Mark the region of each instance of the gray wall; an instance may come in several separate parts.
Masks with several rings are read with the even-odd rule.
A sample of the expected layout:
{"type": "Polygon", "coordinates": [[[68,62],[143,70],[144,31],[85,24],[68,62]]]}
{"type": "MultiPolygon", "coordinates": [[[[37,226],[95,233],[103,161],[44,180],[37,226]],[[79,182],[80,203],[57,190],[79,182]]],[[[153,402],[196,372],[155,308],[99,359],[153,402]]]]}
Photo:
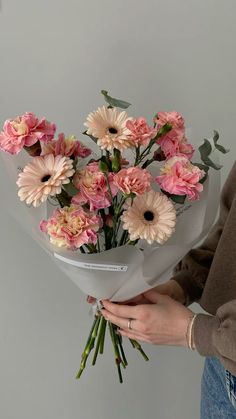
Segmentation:
{"type": "MultiPolygon", "coordinates": [[[[236,71],[235,49],[236,29],[235,22],[236,4],[234,0],[179,0],[148,0],[144,2],[132,0],[101,0],[96,2],[80,0],[2,0],[0,16],[0,93],[0,124],[8,117],[31,111],[57,122],[58,130],[78,134],[83,130],[83,122],[88,112],[102,103],[99,94],[101,88],[135,104],[132,110],[133,115],[149,116],[158,110],[177,110],[183,114],[188,125],[193,128],[195,139],[210,136],[213,128],[218,129],[225,144],[231,146],[231,154],[224,158],[223,181],[235,158],[235,77],[236,71]]],[[[79,383],[75,381],[74,376],[80,360],[80,355],[90,322],[84,295],[59,271],[48,257],[15,223],[1,208],[0,262],[1,266],[0,292],[0,419],[64,419],[121,418],[197,419],[199,415],[199,389],[203,359],[185,349],[146,347],[152,361],[146,365],[135,353],[128,349],[130,364],[123,385],[119,385],[110,352],[96,366],[87,370],[79,383]]],[[[1,166],[1,188],[8,188],[8,183],[1,166]]]]}

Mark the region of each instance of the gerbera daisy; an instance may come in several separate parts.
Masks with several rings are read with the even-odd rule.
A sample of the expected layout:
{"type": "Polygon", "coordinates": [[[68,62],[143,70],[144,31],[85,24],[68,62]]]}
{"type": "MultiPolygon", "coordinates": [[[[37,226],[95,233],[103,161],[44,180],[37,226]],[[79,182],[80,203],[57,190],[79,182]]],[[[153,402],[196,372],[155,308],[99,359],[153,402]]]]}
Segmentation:
{"type": "Polygon", "coordinates": [[[125,111],[120,112],[115,108],[108,108],[104,106],[97,109],[98,110],[89,114],[86,121],[84,125],[87,127],[87,134],[94,136],[97,140],[97,144],[103,149],[108,150],[112,150],[115,148],[121,151],[121,152],[130,147],[134,147],[133,141],[128,137],[131,133],[126,126],[127,121],[130,119],[125,111]]]}
{"type": "Polygon", "coordinates": [[[127,209],[122,214],[121,218],[124,223],[123,228],[129,232],[130,240],[144,239],[150,244],[156,241],[161,244],[168,240],[174,231],[176,222],[176,211],[171,201],[162,193],[152,190],[142,195],[135,198],[132,205],[129,205],[127,209]]]}
{"type": "Polygon", "coordinates": [[[35,208],[47,200],[48,196],[53,196],[61,193],[62,185],[70,182],[70,177],[74,174],[73,161],[67,157],[61,156],[55,156],[51,154],[34,157],[30,163],[26,165],[23,171],[19,175],[17,182],[17,184],[20,188],[18,192],[21,201],[25,200],[27,204],[32,204],[35,208]]]}

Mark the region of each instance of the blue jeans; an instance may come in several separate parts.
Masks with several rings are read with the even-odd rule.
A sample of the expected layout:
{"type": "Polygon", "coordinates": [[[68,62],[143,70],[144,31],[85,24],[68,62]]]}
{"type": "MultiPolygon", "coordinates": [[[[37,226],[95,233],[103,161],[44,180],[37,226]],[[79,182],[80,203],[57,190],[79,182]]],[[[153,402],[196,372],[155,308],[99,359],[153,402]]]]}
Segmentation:
{"type": "Polygon", "coordinates": [[[202,379],[201,394],[201,419],[231,419],[236,418],[236,377],[232,375],[229,371],[225,370],[223,366],[217,358],[206,358],[202,379]]]}

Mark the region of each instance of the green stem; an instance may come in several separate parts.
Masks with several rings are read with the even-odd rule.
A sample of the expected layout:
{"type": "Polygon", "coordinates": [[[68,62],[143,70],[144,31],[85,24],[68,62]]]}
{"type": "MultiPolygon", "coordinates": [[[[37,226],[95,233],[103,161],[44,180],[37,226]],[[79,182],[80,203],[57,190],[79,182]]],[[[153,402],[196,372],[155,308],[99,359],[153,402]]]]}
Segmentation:
{"type": "Polygon", "coordinates": [[[145,360],[145,361],[149,361],[149,359],[145,352],[143,350],[141,346],[138,341],[137,341],[133,339],[129,339],[134,349],[135,347],[141,354],[145,360]]]}
{"type": "Polygon", "coordinates": [[[113,326],[109,320],[108,322],[110,333],[111,339],[112,341],[115,358],[115,362],[117,367],[120,384],[121,383],[123,382],[122,374],[121,372],[120,365],[121,361],[118,349],[116,343],[114,335],[114,331],[113,326]]]}
{"type": "Polygon", "coordinates": [[[104,346],[106,330],[107,322],[103,316],[102,318],[101,331],[101,335],[100,348],[99,350],[100,354],[103,354],[104,350],[104,346]]]}
{"type": "Polygon", "coordinates": [[[78,373],[76,377],[76,379],[79,379],[84,370],[85,369],[87,360],[90,353],[94,346],[94,342],[96,338],[99,325],[100,321],[100,316],[96,316],[95,318],[91,329],[89,335],[85,348],[82,354],[80,368],[78,373]]]}
{"type": "Polygon", "coordinates": [[[102,336],[102,324],[104,317],[102,316],[100,316],[99,327],[98,335],[95,349],[94,356],[92,361],[92,365],[95,365],[97,358],[100,346],[100,344],[102,336]]]}
{"type": "Polygon", "coordinates": [[[128,364],[124,351],[122,341],[122,336],[119,334],[118,333],[117,338],[120,350],[121,355],[123,360],[124,365],[127,366],[128,366],[128,364]]]}

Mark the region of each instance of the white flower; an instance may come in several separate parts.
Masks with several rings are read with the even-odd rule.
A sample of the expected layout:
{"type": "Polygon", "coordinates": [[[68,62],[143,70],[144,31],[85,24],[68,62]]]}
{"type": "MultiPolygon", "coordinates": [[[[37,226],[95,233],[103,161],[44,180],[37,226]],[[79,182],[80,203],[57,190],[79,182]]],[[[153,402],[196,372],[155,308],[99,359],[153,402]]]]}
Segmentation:
{"type": "Polygon", "coordinates": [[[87,127],[87,134],[93,136],[97,139],[97,143],[101,148],[109,151],[115,148],[121,151],[121,152],[130,147],[134,147],[133,143],[129,137],[130,131],[126,126],[127,121],[130,119],[125,111],[120,112],[115,108],[108,108],[104,106],[97,109],[98,110],[89,114],[86,121],[84,125],[87,127]]]}
{"type": "Polygon", "coordinates": [[[156,241],[161,244],[168,240],[174,231],[176,222],[176,211],[171,201],[162,193],[152,190],[140,196],[135,197],[132,205],[129,206],[122,214],[121,218],[124,223],[123,228],[129,232],[130,240],[144,239],[150,244],[156,241]]]}
{"type": "Polygon", "coordinates": [[[47,200],[48,196],[53,196],[61,193],[62,185],[70,182],[70,177],[74,174],[73,161],[67,157],[61,156],[55,156],[51,154],[34,157],[30,163],[26,165],[22,173],[20,173],[17,182],[19,188],[18,195],[21,201],[25,200],[27,204],[33,204],[34,207],[38,207],[39,205],[47,200]]]}

